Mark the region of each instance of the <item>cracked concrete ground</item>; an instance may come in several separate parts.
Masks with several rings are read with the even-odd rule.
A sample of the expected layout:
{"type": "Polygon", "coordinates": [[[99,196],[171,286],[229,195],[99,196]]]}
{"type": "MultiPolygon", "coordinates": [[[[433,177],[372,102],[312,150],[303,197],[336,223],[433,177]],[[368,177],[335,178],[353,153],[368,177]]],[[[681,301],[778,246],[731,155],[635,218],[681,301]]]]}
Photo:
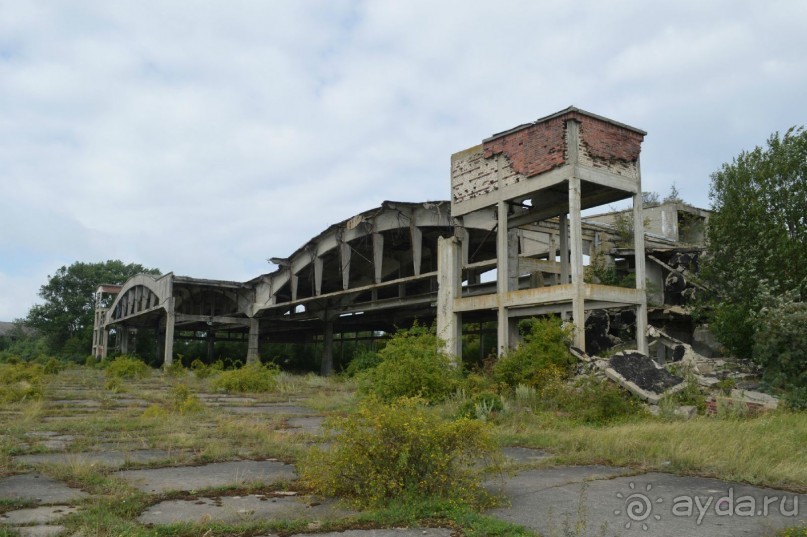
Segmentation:
{"type": "Polygon", "coordinates": [[[509,499],[510,506],[488,511],[489,515],[536,530],[543,535],[564,535],[565,527],[576,528],[580,535],[651,535],[661,537],[705,537],[768,536],[780,529],[807,521],[807,496],[713,479],[694,477],[684,477],[661,473],[632,474],[630,469],[596,466],[551,468],[525,471],[507,480],[497,489],[509,499]]]}

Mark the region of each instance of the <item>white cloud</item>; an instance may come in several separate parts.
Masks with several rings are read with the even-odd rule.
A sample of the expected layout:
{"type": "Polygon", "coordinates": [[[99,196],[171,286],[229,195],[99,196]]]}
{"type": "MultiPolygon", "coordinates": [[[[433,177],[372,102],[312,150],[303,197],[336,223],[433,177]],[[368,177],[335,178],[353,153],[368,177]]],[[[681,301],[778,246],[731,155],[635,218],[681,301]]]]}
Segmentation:
{"type": "Polygon", "coordinates": [[[804,122],[802,101],[807,88],[806,7],[797,0],[649,3],[638,0],[561,2],[503,0],[495,3],[347,0],[327,3],[237,1],[225,3],[139,2],[126,5],[95,0],[68,3],[0,0],[0,275],[1,317],[24,316],[46,274],[66,263],[116,258],[199,277],[247,279],[267,270],[266,257],[287,255],[327,226],[389,199],[413,201],[448,198],[448,156],[492,134],[573,104],[649,131],[642,158],[645,188],[666,192],[673,180],[688,200],[706,206],[709,174],[740,151],[763,143],[770,132],[804,122]]]}

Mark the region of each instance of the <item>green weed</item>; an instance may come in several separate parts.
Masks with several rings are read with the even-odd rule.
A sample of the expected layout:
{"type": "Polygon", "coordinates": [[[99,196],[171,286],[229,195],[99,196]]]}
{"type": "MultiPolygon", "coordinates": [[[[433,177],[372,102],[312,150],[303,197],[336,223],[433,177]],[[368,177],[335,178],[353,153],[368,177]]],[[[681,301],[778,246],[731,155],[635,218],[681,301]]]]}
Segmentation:
{"type": "Polygon", "coordinates": [[[301,464],[301,479],[308,486],[322,494],[347,498],[356,506],[366,507],[381,505],[397,498],[431,497],[447,499],[462,503],[476,503],[485,497],[478,474],[473,465],[482,458],[494,459],[495,449],[489,429],[480,421],[464,419],[453,421],[442,419],[432,410],[424,406],[425,401],[415,398],[401,398],[392,406],[375,401],[365,401],[354,414],[344,418],[332,418],[326,425],[332,434],[333,447],[328,450],[313,448],[301,464]]]}

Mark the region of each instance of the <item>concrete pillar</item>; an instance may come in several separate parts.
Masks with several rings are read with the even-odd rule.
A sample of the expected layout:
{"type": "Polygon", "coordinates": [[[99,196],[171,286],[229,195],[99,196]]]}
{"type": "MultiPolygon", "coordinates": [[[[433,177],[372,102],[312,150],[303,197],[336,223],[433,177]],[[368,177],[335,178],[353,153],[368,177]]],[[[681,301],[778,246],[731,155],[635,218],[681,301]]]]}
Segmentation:
{"type": "Polygon", "coordinates": [[[374,284],[380,284],[383,276],[383,263],[384,241],[384,236],[380,233],[373,233],[373,254],[374,276],[374,284]]]}
{"type": "Polygon", "coordinates": [[[102,332],[101,341],[101,350],[100,357],[103,359],[107,357],[108,353],[109,330],[107,328],[103,328],[102,332]]]}
{"type": "Polygon", "coordinates": [[[340,262],[342,278],[342,284],[343,290],[347,290],[349,288],[350,268],[351,255],[352,251],[349,244],[346,242],[340,242],[340,262]]]}
{"type": "Polygon", "coordinates": [[[293,272],[291,268],[289,268],[290,272],[290,278],[291,298],[292,302],[296,302],[297,298],[298,285],[299,277],[293,272]]]}
{"type": "Polygon", "coordinates": [[[497,283],[498,305],[497,319],[498,355],[503,356],[510,347],[509,342],[510,329],[507,309],[504,305],[504,297],[510,290],[509,286],[510,280],[510,254],[509,249],[510,243],[508,225],[508,207],[506,201],[498,201],[497,208],[498,223],[497,228],[497,283]]]}
{"type": "Polygon", "coordinates": [[[167,300],[166,309],[166,321],[164,345],[163,363],[165,367],[171,366],[173,362],[173,348],[174,342],[175,320],[174,303],[175,299],[172,297],[167,300]]]}
{"type": "Polygon", "coordinates": [[[317,296],[321,295],[322,291],[323,267],[323,262],[322,258],[317,255],[314,259],[314,268],[315,290],[315,295],[317,296]]]}
{"type": "Polygon", "coordinates": [[[260,359],[259,350],[260,324],[259,319],[251,318],[250,320],[248,340],[247,363],[250,364],[259,362],[260,359]]]}
{"type": "Polygon", "coordinates": [[[129,353],[129,329],[123,326],[119,326],[117,330],[118,330],[119,343],[120,349],[121,354],[125,355],[129,353]]]}
{"type": "Polygon", "coordinates": [[[324,323],[324,329],[323,348],[321,366],[321,376],[330,376],[333,372],[333,337],[334,333],[333,326],[333,321],[326,319],[324,323]]]}
{"type": "Polygon", "coordinates": [[[559,216],[559,248],[561,268],[560,275],[560,283],[565,285],[569,283],[570,270],[569,265],[569,232],[568,219],[566,213],[559,216]]]}
{"type": "Polygon", "coordinates": [[[212,330],[208,330],[206,339],[207,347],[207,364],[213,364],[215,357],[215,334],[212,330]]]}
{"type": "Polygon", "coordinates": [[[413,265],[414,275],[419,276],[421,272],[422,248],[422,230],[413,223],[410,227],[412,247],[413,265]]]}
{"type": "Polygon", "coordinates": [[[462,329],[461,314],[455,313],[453,307],[454,299],[460,296],[461,290],[461,245],[459,240],[455,237],[446,238],[438,237],[438,280],[437,313],[437,335],[444,343],[444,351],[450,357],[455,359],[455,365],[459,365],[462,354],[462,329]]]}
{"type": "Polygon", "coordinates": [[[638,191],[633,197],[634,244],[635,260],[635,270],[636,288],[639,293],[640,302],[636,309],[636,328],[637,350],[646,355],[648,354],[647,325],[646,273],[644,240],[643,205],[641,193],[641,179],[639,178],[637,187],[638,191]]]}
{"type": "Polygon", "coordinates": [[[585,283],[583,277],[583,251],[581,207],[581,187],[579,178],[574,177],[569,180],[570,232],[570,264],[572,283],[574,293],[572,301],[572,314],[575,327],[574,341],[576,347],[585,350],[585,326],[584,301],[585,283]]]}
{"type": "MultiPolygon", "coordinates": [[[[582,189],[580,180],[575,173],[569,180],[569,188],[568,193],[569,201],[570,239],[570,260],[571,278],[574,291],[572,302],[572,316],[575,327],[574,342],[576,347],[585,350],[585,305],[584,301],[585,285],[583,274],[583,245],[581,207],[581,199],[582,189]]],[[[579,122],[570,119],[567,123],[567,134],[568,162],[573,165],[575,170],[579,160],[579,122]]]]}

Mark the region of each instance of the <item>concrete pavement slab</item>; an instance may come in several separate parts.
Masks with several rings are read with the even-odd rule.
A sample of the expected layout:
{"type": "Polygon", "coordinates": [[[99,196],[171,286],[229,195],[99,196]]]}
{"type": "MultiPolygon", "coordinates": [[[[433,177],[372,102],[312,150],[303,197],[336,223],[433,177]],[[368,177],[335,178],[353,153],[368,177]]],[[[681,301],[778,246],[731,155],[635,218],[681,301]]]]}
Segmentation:
{"type": "Polygon", "coordinates": [[[571,467],[524,471],[503,484],[502,490],[512,505],[492,510],[488,514],[538,531],[543,535],[563,535],[565,527],[582,528],[580,535],[652,535],[660,537],[702,537],[767,536],[784,527],[794,526],[807,519],[807,496],[707,478],[683,477],[660,473],[636,475],[619,475],[630,471],[613,468],[606,472],[596,471],[596,467],[571,467]]]}
{"type": "Polygon", "coordinates": [[[10,499],[33,500],[42,504],[51,504],[68,503],[80,500],[89,496],[86,492],[73,488],[39,473],[20,474],[0,479],[0,499],[10,499]]]}
{"type": "Polygon", "coordinates": [[[144,524],[168,524],[182,522],[196,523],[209,522],[241,522],[275,520],[291,520],[303,518],[322,520],[346,516],[350,513],[337,507],[334,501],[322,503],[309,501],[305,498],[293,497],[269,497],[261,495],[248,495],[244,496],[228,496],[212,498],[201,498],[193,500],[174,500],[162,502],[150,507],[138,517],[138,521],[144,524]]]}
{"type": "Polygon", "coordinates": [[[247,483],[260,483],[267,484],[279,481],[295,479],[296,475],[292,466],[276,460],[253,461],[248,460],[207,464],[202,466],[171,467],[155,469],[133,470],[119,472],[115,475],[128,481],[137,488],[148,493],[171,491],[191,491],[224,486],[238,486],[247,483]]]}

